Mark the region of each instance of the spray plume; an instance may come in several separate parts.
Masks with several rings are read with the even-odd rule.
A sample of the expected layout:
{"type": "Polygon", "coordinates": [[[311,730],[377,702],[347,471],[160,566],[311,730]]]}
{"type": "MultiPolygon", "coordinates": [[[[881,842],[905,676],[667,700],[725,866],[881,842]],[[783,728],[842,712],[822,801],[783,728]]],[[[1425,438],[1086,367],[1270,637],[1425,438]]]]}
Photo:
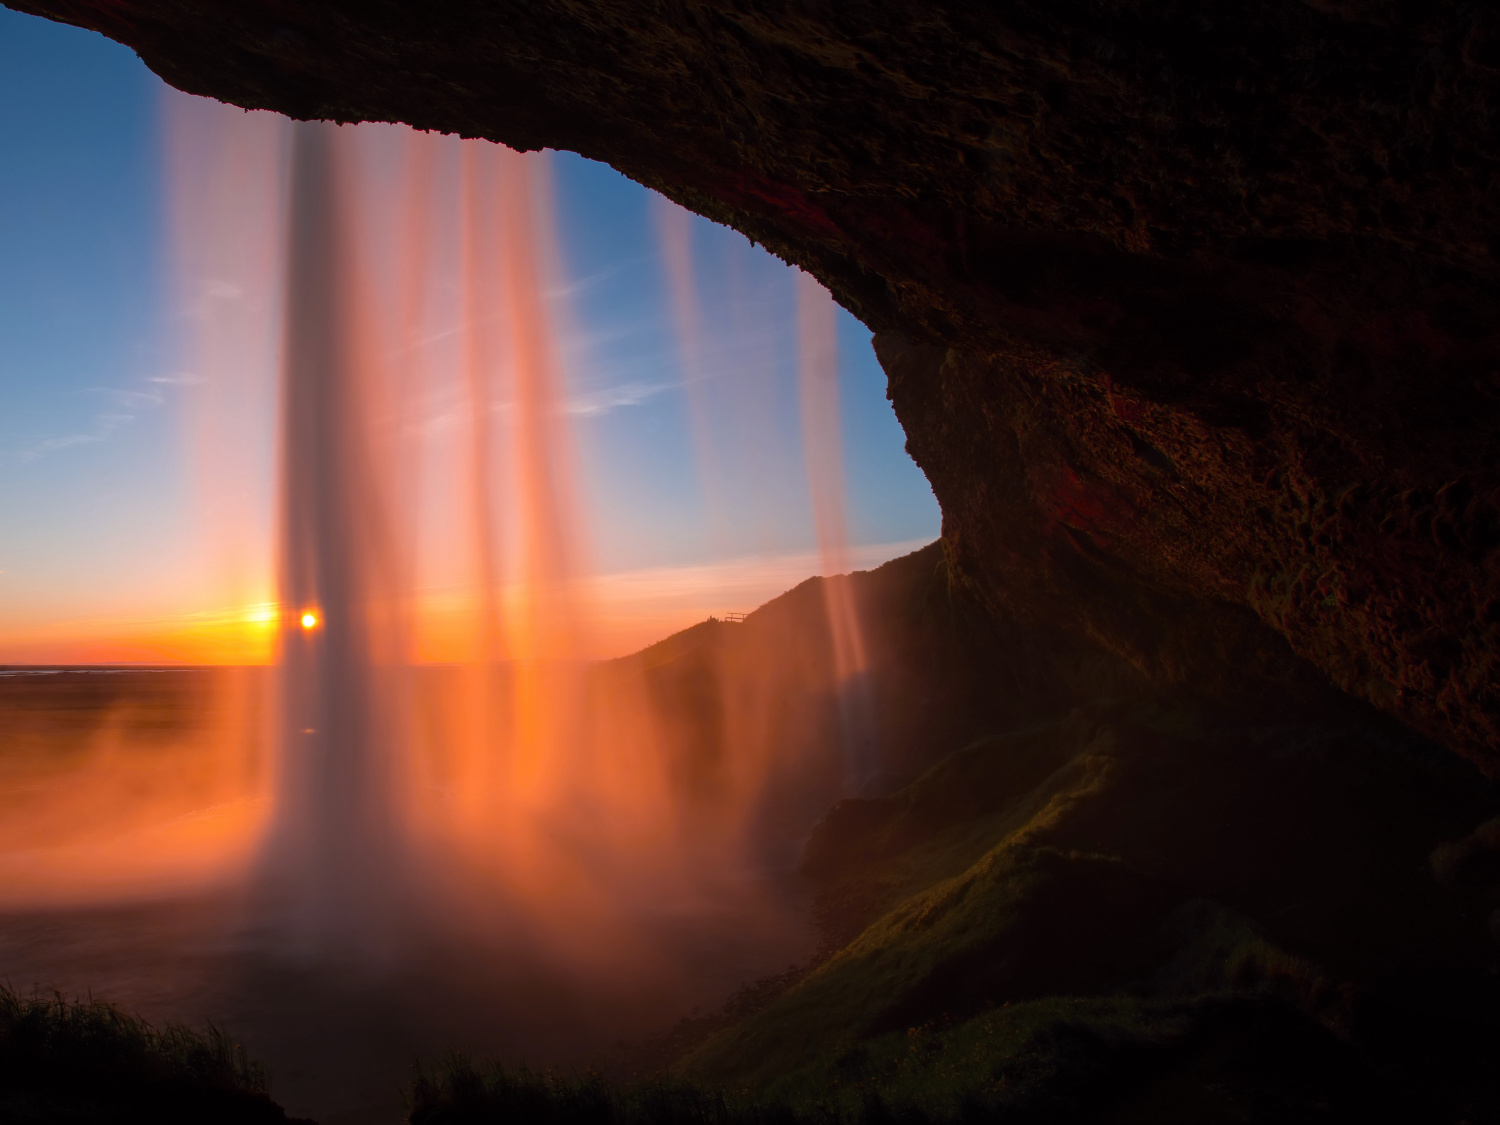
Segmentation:
{"type": "MultiPolygon", "coordinates": [[[[248,396],[267,396],[268,339],[278,337],[275,666],[270,678],[227,678],[211,732],[183,740],[181,753],[203,755],[194,784],[141,807],[131,826],[211,798],[219,844],[174,867],[159,840],[133,887],[249,881],[257,934],[292,956],[390,966],[441,930],[517,943],[585,978],[611,977],[670,996],[675,969],[660,920],[734,908],[739,937],[801,930],[762,878],[791,864],[811,822],[867,770],[848,734],[829,744],[826,700],[848,698],[867,662],[848,584],[823,583],[827,633],[811,642],[805,615],[788,608],[732,626],[715,621],[636,657],[591,662],[602,581],[592,570],[564,345],[549,158],[388,128],[297,123],[188,100],[171,110],[179,268],[186,279],[223,280],[240,295],[193,322],[204,404],[186,419],[208,481],[254,481],[245,435],[226,436],[248,396]],[[443,662],[421,659],[435,630],[434,574],[442,579],[452,633],[443,662]]],[[[848,569],[832,303],[810,282],[797,292],[806,473],[825,575],[848,569]]],[[[698,304],[686,213],[672,209],[660,224],[703,477],[716,479],[713,403],[704,390],[708,325],[698,304]]],[[[743,311],[720,374],[744,451],[764,459],[777,447],[765,325],[745,325],[743,311]]],[[[206,522],[206,534],[225,555],[268,535],[251,517],[206,522]]],[[[86,897],[99,884],[80,875],[71,883],[86,897]]],[[[179,838],[203,839],[201,816],[179,838]]]]}

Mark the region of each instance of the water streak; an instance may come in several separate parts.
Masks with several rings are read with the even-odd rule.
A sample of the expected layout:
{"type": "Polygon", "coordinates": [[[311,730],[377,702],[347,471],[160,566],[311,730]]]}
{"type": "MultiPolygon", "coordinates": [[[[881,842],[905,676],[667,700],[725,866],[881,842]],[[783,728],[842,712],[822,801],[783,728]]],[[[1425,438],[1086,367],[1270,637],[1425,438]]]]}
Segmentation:
{"type": "Polygon", "coordinates": [[[283,608],[279,661],[279,783],[267,864],[275,892],[283,896],[295,940],[315,946],[359,946],[384,939],[386,917],[401,895],[404,825],[397,806],[406,781],[400,768],[400,640],[395,630],[400,602],[393,567],[386,451],[375,447],[380,366],[351,240],[348,188],[350,138],[328,123],[293,125],[281,395],[280,601],[283,608]]]}
{"type": "Polygon", "coordinates": [[[826,580],[823,586],[838,684],[846,776],[851,791],[859,792],[875,772],[874,732],[867,674],[869,662],[858,612],[847,576],[850,569],[839,389],[835,305],[827,290],[808,274],[797,273],[799,375],[804,453],[816,529],[826,580]]]}

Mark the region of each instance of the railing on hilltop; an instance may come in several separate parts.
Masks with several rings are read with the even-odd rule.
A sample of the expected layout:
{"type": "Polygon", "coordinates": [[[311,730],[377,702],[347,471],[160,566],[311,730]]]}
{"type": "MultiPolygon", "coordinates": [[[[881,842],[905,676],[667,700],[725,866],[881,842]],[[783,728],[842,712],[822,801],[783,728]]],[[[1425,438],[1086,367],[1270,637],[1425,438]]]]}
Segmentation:
{"type": "Polygon", "coordinates": [[[750,614],[742,612],[730,612],[723,615],[722,620],[729,623],[743,623],[750,614]]]}

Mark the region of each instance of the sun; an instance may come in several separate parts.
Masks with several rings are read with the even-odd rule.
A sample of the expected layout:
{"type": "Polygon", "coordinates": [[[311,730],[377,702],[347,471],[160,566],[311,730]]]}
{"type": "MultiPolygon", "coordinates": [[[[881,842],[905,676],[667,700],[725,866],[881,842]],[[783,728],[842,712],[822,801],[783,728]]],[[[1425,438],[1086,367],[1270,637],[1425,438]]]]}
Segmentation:
{"type": "Polygon", "coordinates": [[[309,611],[303,613],[300,619],[302,627],[309,630],[315,627],[318,623],[318,617],[316,613],[309,611]]]}

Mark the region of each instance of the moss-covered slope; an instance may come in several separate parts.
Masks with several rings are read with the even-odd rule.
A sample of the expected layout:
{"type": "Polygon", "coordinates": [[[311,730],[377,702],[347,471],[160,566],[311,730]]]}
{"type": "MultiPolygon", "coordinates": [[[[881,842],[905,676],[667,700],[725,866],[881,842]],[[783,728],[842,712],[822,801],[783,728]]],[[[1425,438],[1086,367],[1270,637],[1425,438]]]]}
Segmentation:
{"type": "Polygon", "coordinates": [[[1486,836],[1469,836],[1496,808],[1495,793],[1477,774],[1366,713],[1294,719],[1182,698],[1108,702],[961,749],[890,797],[838,804],[810,840],[803,865],[820,886],[826,926],[853,939],[764,1010],[704,1043],[679,1064],[684,1076],[806,1099],[843,1086],[855,1100],[874,1094],[959,1112],[966,1097],[1021,1108],[1062,1099],[1080,1111],[1156,1097],[1202,1067],[1231,1107],[1273,1121],[1311,1091],[1350,1112],[1368,1098],[1456,1120],[1470,1107],[1500,1111],[1485,1053],[1500,1047],[1494,927],[1500,882],[1479,874],[1486,836]],[[1271,1061],[1288,1035],[1328,1063],[1288,1070],[1271,1061]],[[1470,879],[1443,876],[1442,857],[1461,854],[1470,879]],[[1098,1080],[1098,1091],[1074,1073],[1080,1067],[1098,1080]]]}

